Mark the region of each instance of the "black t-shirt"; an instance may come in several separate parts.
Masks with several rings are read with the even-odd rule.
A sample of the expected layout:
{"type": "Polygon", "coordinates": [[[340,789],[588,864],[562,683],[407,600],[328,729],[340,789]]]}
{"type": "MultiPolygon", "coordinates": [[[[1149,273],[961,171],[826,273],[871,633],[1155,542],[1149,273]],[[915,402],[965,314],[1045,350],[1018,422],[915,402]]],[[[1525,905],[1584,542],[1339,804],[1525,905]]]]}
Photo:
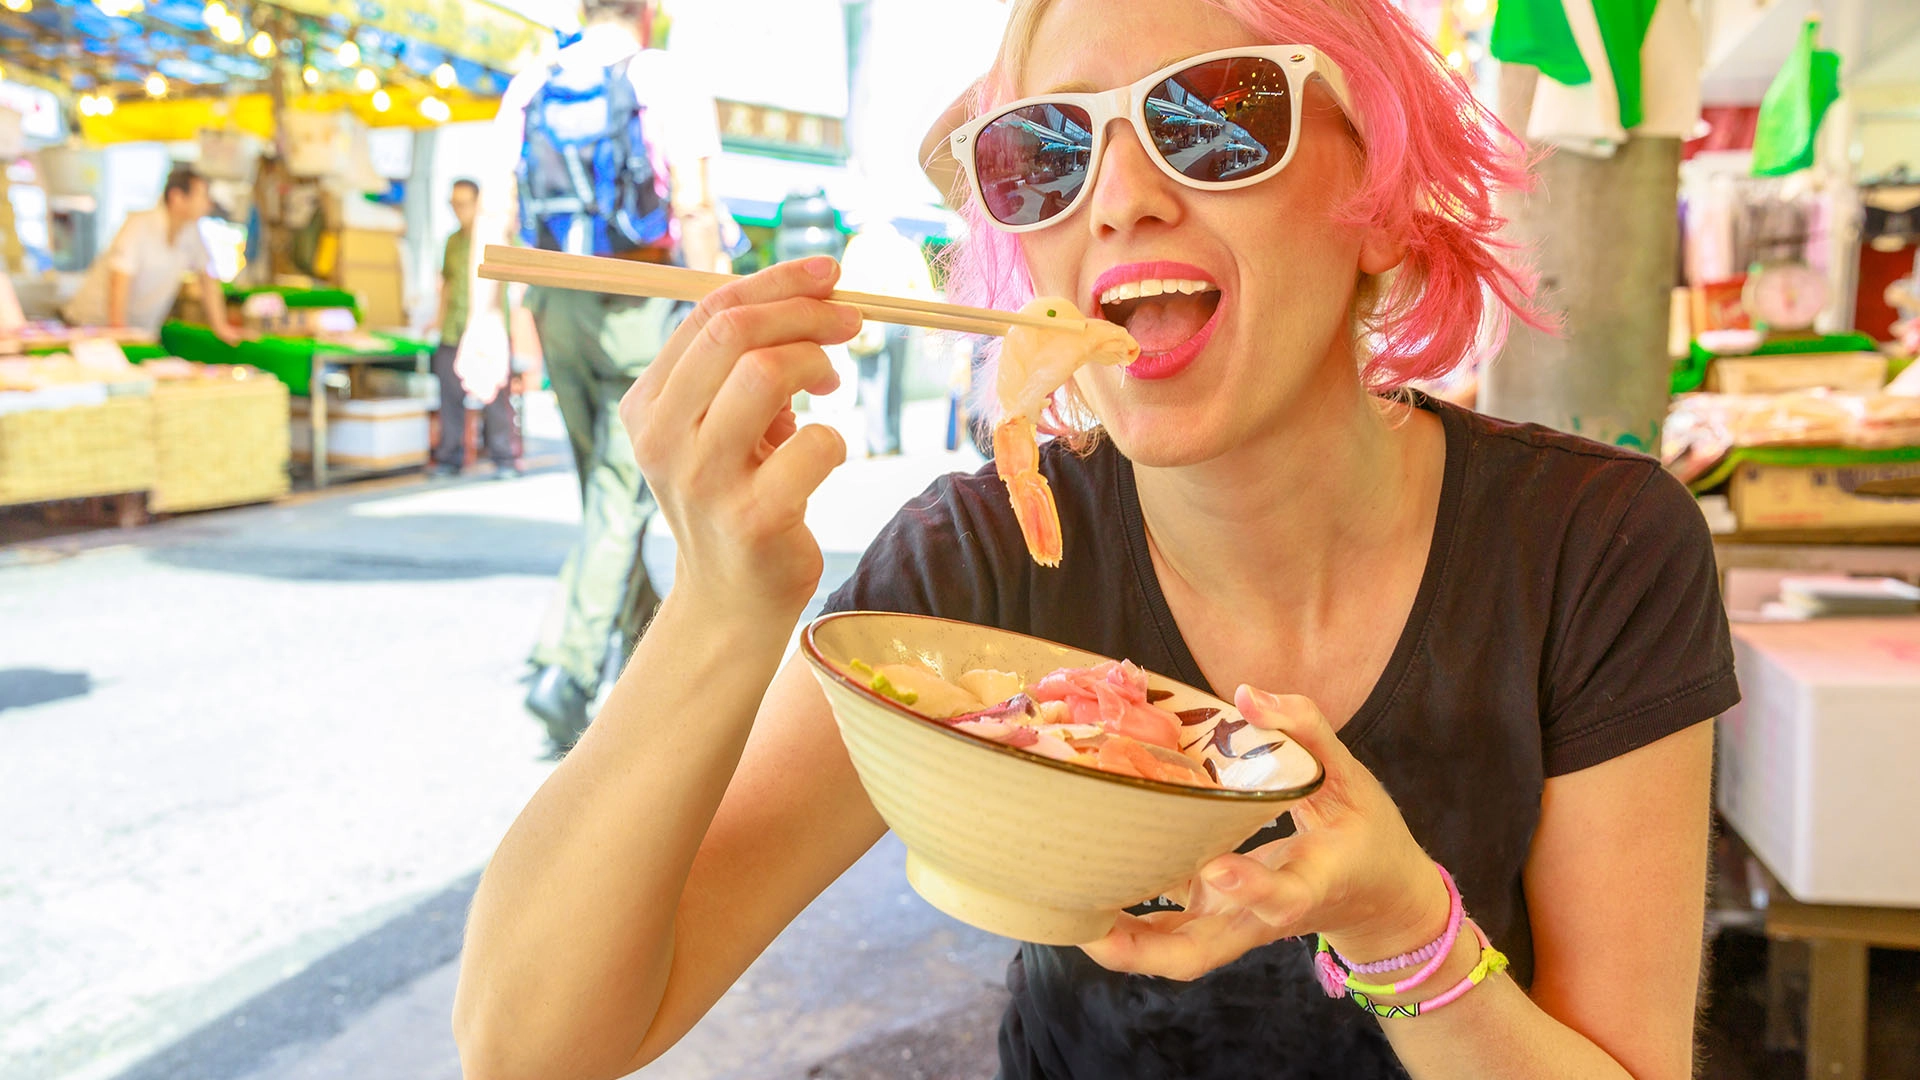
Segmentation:
{"type": "MultiPolygon", "coordinates": [[[[1521,878],[1547,778],[1592,766],[1720,713],[1739,699],[1709,534],[1687,491],[1651,459],[1539,427],[1507,423],[1422,398],[1444,423],[1447,459],[1429,558],[1411,613],[1383,675],[1339,736],[1392,794],[1416,840],[1455,875],[1472,916],[1509,957],[1522,986],[1531,982],[1533,944],[1521,878]]],[[[942,478],[900,510],[826,609],[883,610],[938,615],[1027,633],[1136,663],[1201,688],[1208,688],[1163,597],[1149,554],[1131,465],[1108,443],[1084,458],[1053,442],[1042,449],[1042,468],[1057,497],[1066,545],[1060,568],[1041,569],[1028,557],[1003,486],[991,470],[942,478]]],[[[1375,1021],[1349,1002],[1325,998],[1312,977],[1309,939],[1272,942],[1192,983],[1107,972],[1076,948],[1023,945],[1008,969],[1013,1000],[1000,1032],[1001,1072],[1005,1080],[1147,1078],[1385,1078],[1405,1075],[1375,1021]]],[[[1292,831],[1284,817],[1247,840],[1243,852],[1292,831]]]]}

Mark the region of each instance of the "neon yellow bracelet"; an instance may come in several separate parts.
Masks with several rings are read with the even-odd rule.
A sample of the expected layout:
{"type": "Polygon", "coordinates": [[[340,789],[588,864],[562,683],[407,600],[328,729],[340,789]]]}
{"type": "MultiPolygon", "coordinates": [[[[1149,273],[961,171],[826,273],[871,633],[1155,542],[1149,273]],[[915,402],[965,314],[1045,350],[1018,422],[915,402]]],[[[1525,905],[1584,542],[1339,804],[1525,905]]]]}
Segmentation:
{"type": "Polygon", "coordinates": [[[1374,1001],[1373,996],[1392,992],[1392,987],[1349,983],[1348,987],[1352,1001],[1369,1012],[1382,1018],[1413,1018],[1451,1003],[1493,975],[1505,970],[1509,964],[1508,958],[1492,946],[1484,931],[1475,923],[1469,922],[1481,947],[1480,961],[1464,979],[1439,995],[1427,1001],[1407,1004],[1385,1004],[1374,1001]]]}

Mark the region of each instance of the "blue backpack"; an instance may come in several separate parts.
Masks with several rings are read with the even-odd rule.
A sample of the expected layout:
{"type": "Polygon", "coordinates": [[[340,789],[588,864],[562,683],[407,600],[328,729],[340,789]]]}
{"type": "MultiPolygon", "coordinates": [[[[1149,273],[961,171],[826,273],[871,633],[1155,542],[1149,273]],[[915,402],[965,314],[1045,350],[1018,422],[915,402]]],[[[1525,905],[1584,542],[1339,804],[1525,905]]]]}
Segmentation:
{"type": "Polygon", "coordinates": [[[556,64],[526,107],[522,156],[517,167],[523,241],[536,248],[596,255],[620,255],[642,248],[671,246],[671,179],[665,163],[644,133],[644,108],[638,100],[628,74],[631,59],[607,69],[585,68],[569,73],[556,64]]]}

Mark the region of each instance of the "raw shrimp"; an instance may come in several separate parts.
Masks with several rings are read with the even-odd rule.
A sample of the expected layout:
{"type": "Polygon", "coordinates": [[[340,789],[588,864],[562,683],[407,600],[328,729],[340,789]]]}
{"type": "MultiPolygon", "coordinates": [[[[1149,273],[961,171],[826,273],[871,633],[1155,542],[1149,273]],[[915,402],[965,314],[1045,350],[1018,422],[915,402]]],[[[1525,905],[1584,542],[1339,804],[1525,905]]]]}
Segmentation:
{"type": "Polygon", "coordinates": [[[1047,401],[1082,366],[1091,363],[1126,365],[1139,358],[1139,346],[1121,327],[1100,319],[1084,319],[1069,301],[1056,297],[1039,297],[1021,312],[1081,322],[1082,329],[1043,329],[1016,325],[1006,336],[999,360],[996,391],[1002,418],[994,433],[996,471],[1008,488],[1012,506],[1032,558],[1042,566],[1058,567],[1064,549],[1056,505],[1049,484],[1039,470],[1036,424],[1047,401]]]}

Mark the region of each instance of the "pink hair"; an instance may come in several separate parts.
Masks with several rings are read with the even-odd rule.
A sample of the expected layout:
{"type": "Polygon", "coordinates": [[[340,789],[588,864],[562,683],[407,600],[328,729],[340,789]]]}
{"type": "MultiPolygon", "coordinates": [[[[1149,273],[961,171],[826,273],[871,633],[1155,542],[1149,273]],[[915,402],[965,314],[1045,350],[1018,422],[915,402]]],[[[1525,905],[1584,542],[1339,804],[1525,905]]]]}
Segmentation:
{"type": "MultiPolygon", "coordinates": [[[[1415,381],[1439,379],[1470,359],[1497,351],[1513,315],[1540,329],[1550,324],[1532,305],[1533,275],[1513,263],[1514,245],[1498,236],[1506,221],[1493,206],[1496,190],[1531,188],[1526,146],[1443,63],[1417,27],[1388,0],[1208,0],[1243,22],[1262,42],[1315,45],[1344,72],[1360,127],[1367,132],[1361,188],[1335,215],[1339,224],[1379,228],[1406,245],[1406,258],[1392,274],[1364,283],[1356,305],[1356,331],[1366,341],[1362,381],[1376,391],[1393,391],[1415,381]]],[[[970,198],[961,210],[970,227],[967,239],[955,246],[949,267],[949,291],[962,303],[1013,310],[1032,298],[1033,288],[1016,237],[993,229],[970,198]]],[[[1049,0],[1018,2],[997,64],[976,88],[973,116],[1012,99],[1031,30],[1049,0]]],[[[1073,434],[1056,401],[1047,426],[1054,434],[1073,434]]]]}

